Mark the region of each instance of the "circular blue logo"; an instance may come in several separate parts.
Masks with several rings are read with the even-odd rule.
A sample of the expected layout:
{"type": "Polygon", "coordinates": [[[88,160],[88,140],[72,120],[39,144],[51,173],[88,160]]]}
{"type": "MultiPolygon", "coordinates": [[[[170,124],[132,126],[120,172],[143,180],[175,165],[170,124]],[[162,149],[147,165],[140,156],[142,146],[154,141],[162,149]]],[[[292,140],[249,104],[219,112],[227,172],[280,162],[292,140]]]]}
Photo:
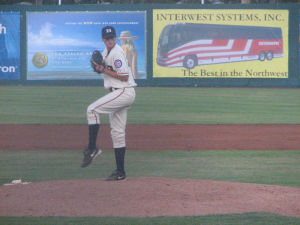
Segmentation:
{"type": "Polygon", "coordinates": [[[122,66],[122,61],[119,59],[118,59],[114,61],[114,64],[116,68],[121,68],[122,66]]]}

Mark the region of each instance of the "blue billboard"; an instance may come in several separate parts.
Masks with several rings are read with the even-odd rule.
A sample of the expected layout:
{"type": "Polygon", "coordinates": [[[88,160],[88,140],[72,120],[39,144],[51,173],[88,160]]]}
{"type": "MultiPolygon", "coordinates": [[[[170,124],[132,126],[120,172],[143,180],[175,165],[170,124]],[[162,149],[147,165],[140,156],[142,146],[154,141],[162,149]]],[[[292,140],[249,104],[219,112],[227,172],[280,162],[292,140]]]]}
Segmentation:
{"type": "Polygon", "coordinates": [[[20,79],[20,16],[19,12],[0,12],[0,79],[13,80],[20,79]]]}
{"type": "Polygon", "coordinates": [[[105,46],[101,38],[101,29],[108,25],[114,26],[117,33],[117,43],[122,47],[126,54],[128,63],[137,79],[146,79],[146,29],[145,25],[146,11],[133,11],[131,12],[27,12],[27,80],[75,80],[98,79],[103,79],[103,75],[94,72],[90,65],[91,54],[95,50],[103,51],[105,46]]]}

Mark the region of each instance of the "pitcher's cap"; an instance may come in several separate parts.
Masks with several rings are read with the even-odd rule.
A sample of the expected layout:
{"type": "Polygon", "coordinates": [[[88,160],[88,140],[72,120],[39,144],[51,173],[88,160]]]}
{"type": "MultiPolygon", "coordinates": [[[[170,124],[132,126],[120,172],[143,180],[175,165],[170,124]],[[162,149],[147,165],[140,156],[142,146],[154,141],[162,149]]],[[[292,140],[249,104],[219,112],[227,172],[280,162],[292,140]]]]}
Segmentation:
{"type": "Polygon", "coordinates": [[[116,37],[116,33],[114,28],[111,26],[107,26],[103,28],[102,31],[102,38],[104,39],[108,39],[116,37]]]}

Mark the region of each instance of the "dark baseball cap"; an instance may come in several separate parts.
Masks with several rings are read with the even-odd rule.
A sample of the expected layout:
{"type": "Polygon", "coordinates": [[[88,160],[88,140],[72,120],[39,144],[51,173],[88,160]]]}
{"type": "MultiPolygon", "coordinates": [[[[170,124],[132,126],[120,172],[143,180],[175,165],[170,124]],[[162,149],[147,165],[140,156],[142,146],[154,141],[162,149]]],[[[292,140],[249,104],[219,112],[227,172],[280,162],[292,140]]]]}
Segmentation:
{"type": "Polygon", "coordinates": [[[102,31],[102,38],[105,39],[115,38],[116,37],[116,33],[114,27],[111,26],[107,26],[103,28],[102,31]]]}

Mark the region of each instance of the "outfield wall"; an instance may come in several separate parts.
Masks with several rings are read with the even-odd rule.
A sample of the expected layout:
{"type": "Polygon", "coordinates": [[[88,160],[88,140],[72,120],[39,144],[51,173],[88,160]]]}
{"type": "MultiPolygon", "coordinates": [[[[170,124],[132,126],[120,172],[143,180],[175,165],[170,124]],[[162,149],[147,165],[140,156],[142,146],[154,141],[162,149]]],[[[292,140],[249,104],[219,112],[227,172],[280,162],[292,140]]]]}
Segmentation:
{"type": "Polygon", "coordinates": [[[227,4],[223,5],[127,4],[119,5],[77,5],[47,6],[0,6],[0,85],[103,85],[103,80],[102,76],[93,72],[90,67],[89,62],[90,55],[94,49],[104,50],[104,46],[100,36],[102,27],[109,25],[115,26],[117,31],[117,42],[128,50],[128,58],[137,78],[137,83],[141,86],[183,86],[258,87],[300,87],[299,50],[299,24],[300,4],[227,4]]]}

